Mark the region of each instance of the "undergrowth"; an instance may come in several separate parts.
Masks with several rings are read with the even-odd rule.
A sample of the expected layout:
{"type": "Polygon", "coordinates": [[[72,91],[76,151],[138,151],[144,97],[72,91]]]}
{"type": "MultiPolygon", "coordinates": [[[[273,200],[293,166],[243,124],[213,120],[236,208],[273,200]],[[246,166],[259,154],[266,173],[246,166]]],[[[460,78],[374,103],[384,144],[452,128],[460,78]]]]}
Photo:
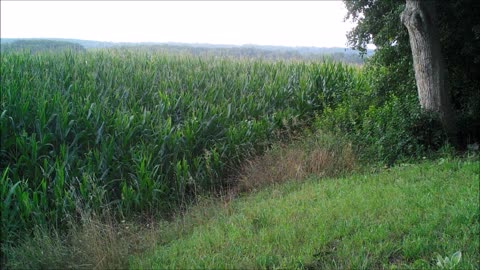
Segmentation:
{"type": "Polygon", "coordinates": [[[323,132],[317,132],[313,134],[307,132],[300,137],[287,144],[282,144],[276,145],[267,151],[264,155],[258,156],[246,161],[239,172],[237,189],[242,192],[249,191],[273,184],[277,184],[294,179],[298,181],[302,181],[310,176],[321,177],[338,177],[354,170],[357,165],[356,155],[351,143],[344,138],[323,132]]]}

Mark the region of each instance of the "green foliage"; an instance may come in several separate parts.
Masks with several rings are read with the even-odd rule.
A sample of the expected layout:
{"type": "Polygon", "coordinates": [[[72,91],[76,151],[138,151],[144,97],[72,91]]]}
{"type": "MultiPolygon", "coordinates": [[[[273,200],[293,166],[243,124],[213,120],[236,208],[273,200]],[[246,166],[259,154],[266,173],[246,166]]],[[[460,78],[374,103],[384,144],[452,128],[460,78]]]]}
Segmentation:
{"type": "Polygon", "coordinates": [[[457,251],[449,257],[442,258],[442,256],[438,254],[437,255],[437,266],[442,269],[455,269],[455,266],[460,263],[462,255],[463,254],[459,251],[457,251]]]}
{"type": "MultiPolygon", "coordinates": [[[[457,0],[445,2],[436,1],[437,24],[439,31],[442,52],[448,72],[447,79],[457,119],[458,134],[460,146],[465,147],[467,144],[480,141],[480,99],[478,93],[480,86],[480,24],[477,17],[480,12],[480,5],[478,1],[472,0],[457,0]]],[[[368,43],[374,43],[377,48],[374,56],[368,61],[367,66],[378,74],[374,87],[380,93],[393,94],[397,96],[416,95],[412,58],[407,30],[400,21],[400,15],[405,6],[405,0],[389,0],[385,1],[363,0],[356,0],[352,1],[344,1],[348,11],[347,17],[358,24],[348,33],[349,45],[364,52],[368,43]]]]}
{"type": "Polygon", "coordinates": [[[344,1],[348,13],[345,19],[350,19],[358,24],[347,35],[349,43],[355,49],[365,52],[367,45],[373,43],[379,48],[376,53],[393,45],[402,47],[401,48],[403,58],[410,53],[408,43],[408,34],[407,30],[400,21],[400,15],[405,6],[405,0],[389,0],[385,1],[365,0],[356,0],[352,1],[344,1]]]}
{"type": "Polygon", "coordinates": [[[300,184],[296,181],[273,186],[259,192],[224,203],[194,206],[181,217],[169,223],[168,229],[159,230],[158,237],[163,240],[149,252],[135,256],[131,263],[131,268],[225,269],[279,269],[437,269],[436,253],[444,254],[454,250],[462,249],[462,260],[458,254],[450,257],[449,261],[458,262],[457,269],[479,269],[478,255],[480,222],[479,209],[478,160],[454,160],[429,161],[419,164],[405,164],[376,173],[355,174],[347,177],[334,179],[314,179],[300,184]]]}
{"type": "MultiPolygon", "coordinates": [[[[432,150],[449,151],[443,144],[445,135],[438,127],[436,116],[421,113],[415,95],[409,92],[411,85],[403,85],[390,91],[388,79],[394,67],[384,67],[373,64],[367,69],[330,62],[267,61],[256,59],[241,59],[166,53],[156,50],[130,49],[109,49],[78,53],[74,51],[31,53],[27,51],[1,53],[2,90],[0,112],[1,146],[0,150],[2,249],[15,244],[19,237],[37,227],[66,231],[68,224],[84,215],[99,212],[107,206],[118,217],[130,217],[140,214],[170,215],[180,206],[186,206],[199,194],[230,185],[231,177],[246,159],[265,152],[273,143],[286,140],[297,131],[313,124],[319,129],[337,133],[349,140],[365,160],[382,162],[390,164],[416,156],[422,156],[432,150]]],[[[256,261],[258,267],[284,267],[277,256],[267,254],[256,261]]],[[[259,213],[252,221],[252,226],[261,231],[271,223],[259,213]]],[[[312,151],[312,160],[324,160],[323,153],[312,151]]],[[[339,152],[353,158],[350,147],[339,152]]],[[[301,264],[302,260],[294,258],[295,265],[301,264]]]]}
{"type": "MultiPolygon", "coordinates": [[[[377,70],[367,69],[362,77],[365,82],[364,87],[350,89],[334,102],[325,104],[323,113],[318,116],[315,125],[316,129],[333,131],[339,134],[344,134],[350,141],[354,142],[359,158],[369,162],[375,161],[390,165],[403,160],[416,159],[433,153],[441,148],[447,140],[447,136],[440,123],[437,115],[423,112],[419,108],[417,96],[413,95],[408,95],[404,93],[396,94],[383,90],[383,86],[378,83],[378,77],[383,76],[381,71],[377,70]]],[[[337,90],[337,94],[342,92],[337,90]]]]}
{"type": "Polygon", "coordinates": [[[12,243],[15,233],[39,224],[52,225],[61,229],[70,218],[76,219],[83,211],[96,211],[108,204],[119,215],[130,216],[139,211],[166,214],[179,205],[190,201],[194,195],[226,185],[228,178],[245,158],[264,151],[269,145],[289,132],[309,124],[326,104],[336,103],[349,93],[349,88],[363,88],[365,84],[359,69],[329,62],[270,62],[258,60],[231,59],[151,52],[143,50],[93,50],[82,54],[69,51],[62,53],[40,52],[33,54],[26,52],[3,53],[1,58],[2,84],[0,127],[1,131],[0,167],[2,175],[2,225],[2,243],[12,243]]]}

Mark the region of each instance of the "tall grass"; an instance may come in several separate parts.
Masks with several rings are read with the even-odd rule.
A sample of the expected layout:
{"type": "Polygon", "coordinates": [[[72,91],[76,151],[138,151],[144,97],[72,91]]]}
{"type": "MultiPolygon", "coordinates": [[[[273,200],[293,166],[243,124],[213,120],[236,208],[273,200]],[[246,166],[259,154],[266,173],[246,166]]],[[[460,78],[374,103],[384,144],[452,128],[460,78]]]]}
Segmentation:
{"type": "Polygon", "coordinates": [[[339,177],[347,174],[358,168],[354,151],[351,144],[337,134],[334,135],[326,133],[317,132],[313,134],[305,132],[300,139],[296,139],[286,145],[275,145],[264,154],[249,160],[243,164],[239,173],[238,186],[230,191],[252,191],[270,185],[293,180],[302,181],[311,176],[319,177],[339,177]]]}
{"type": "Polygon", "coordinates": [[[1,98],[0,117],[1,139],[0,159],[2,214],[2,242],[7,245],[16,239],[16,234],[37,226],[54,226],[60,229],[86,211],[97,211],[107,206],[121,216],[129,216],[140,211],[147,212],[168,213],[180,204],[187,202],[196,194],[227,184],[228,175],[235,171],[246,157],[262,152],[274,141],[279,139],[291,130],[311,123],[315,116],[328,106],[340,101],[349,90],[368,91],[368,81],[357,68],[330,62],[269,62],[252,59],[232,59],[120,49],[84,52],[1,53],[1,98]]]}

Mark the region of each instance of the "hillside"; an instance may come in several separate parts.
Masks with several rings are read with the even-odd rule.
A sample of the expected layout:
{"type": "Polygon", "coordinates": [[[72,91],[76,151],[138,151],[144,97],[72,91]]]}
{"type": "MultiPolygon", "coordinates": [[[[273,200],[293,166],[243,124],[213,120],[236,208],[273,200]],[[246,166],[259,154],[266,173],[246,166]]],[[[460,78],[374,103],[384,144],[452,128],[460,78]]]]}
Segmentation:
{"type": "Polygon", "coordinates": [[[319,180],[315,177],[304,183],[292,182],[271,187],[254,194],[221,204],[195,206],[166,228],[158,231],[159,245],[132,261],[131,268],[136,269],[259,269],[362,269],[397,268],[420,269],[437,268],[437,253],[448,257],[460,250],[463,256],[457,269],[476,269],[480,268],[479,247],[479,161],[441,160],[415,165],[406,164],[377,173],[357,174],[345,178],[319,180]]]}

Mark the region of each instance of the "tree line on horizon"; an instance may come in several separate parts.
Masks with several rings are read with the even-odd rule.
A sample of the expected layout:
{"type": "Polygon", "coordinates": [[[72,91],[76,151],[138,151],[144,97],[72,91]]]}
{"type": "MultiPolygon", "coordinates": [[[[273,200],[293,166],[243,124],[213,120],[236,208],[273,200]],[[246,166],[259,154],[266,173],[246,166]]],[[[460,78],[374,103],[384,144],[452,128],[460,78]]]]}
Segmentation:
{"type": "Polygon", "coordinates": [[[374,53],[370,53],[365,57],[350,49],[344,48],[291,47],[254,45],[236,46],[205,44],[159,43],[117,43],[74,40],[32,39],[3,39],[1,47],[1,52],[18,51],[27,51],[34,53],[41,51],[59,51],[70,50],[80,52],[88,49],[111,48],[132,48],[149,51],[163,51],[169,53],[184,53],[197,56],[203,55],[223,57],[246,58],[260,58],[268,60],[315,60],[320,61],[328,58],[329,60],[338,61],[343,63],[360,65],[364,63],[365,59],[374,53]]]}

